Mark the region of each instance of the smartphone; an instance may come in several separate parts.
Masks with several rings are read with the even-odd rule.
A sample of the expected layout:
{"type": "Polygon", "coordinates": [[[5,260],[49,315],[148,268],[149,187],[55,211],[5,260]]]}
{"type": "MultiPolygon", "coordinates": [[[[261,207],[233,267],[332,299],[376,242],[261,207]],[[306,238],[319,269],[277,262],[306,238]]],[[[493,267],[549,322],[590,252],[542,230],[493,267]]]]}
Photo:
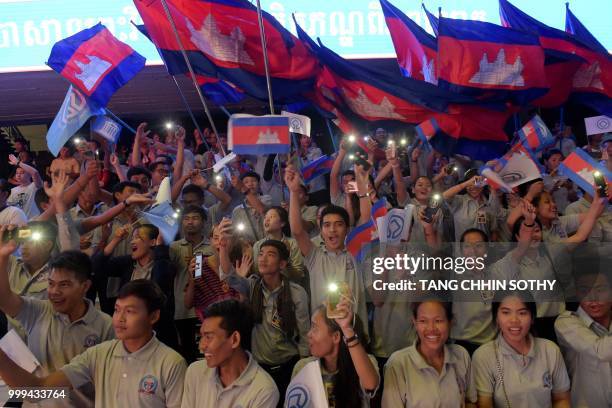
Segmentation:
{"type": "Polygon", "coordinates": [[[604,176],[601,172],[597,171],[596,170],[593,174],[593,176],[594,182],[597,188],[599,196],[602,197],[607,197],[607,183],[604,176]]]}
{"type": "Polygon", "coordinates": [[[440,206],[440,200],[441,198],[439,194],[434,194],[430,199],[429,203],[424,212],[424,216],[425,220],[427,223],[431,223],[440,206]]]}
{"type": "Polygon", "coordinates": [[[341,318],[345,317],[345,313],[340,311],[336,310],[337,306],[340,302],[341,296],[348,294],[348,287],[345,282],[339,283],[332,282],[328,285],[327,306],[326,314],[329,319],[341,318]]]}
{"type": "Polygon", "coordinates": [[[36,239],[40,239],[40,234],[35,233],[33,230],[28,227],[21,227],[11,230],[5,230],[2,237],[2,241],[5,242],[13,240],[19,243],[22,243],[28,240],[36,239]]]}
{"type": "Polygon", "coordinates": [[[347,192],[350,193],[356,193],[358,190],[356,181],[351,181],[347,183],[347,192]]]}
{"type": "Polygon", "coordinates": [[[203,256],[200,252],[195,257],[195,265],[194,278],[198,278],[202,276],[202,272],[203,256]]]}
{"type": "Polygon", "coordinates": [[[364,169],[366,171],[368,171],[369,170],[371,166],[369,162],[361,156],[359,154],[355,154],[354,158],[355,164],[361,165],[364,169]]]}
{"type": "Polygon", "coordinates": [[[452,175],[454,173],[458,171],[458,169],[455,165],[454,163],[449,163],[445,168],[446,172],[448,175],[452,175]]]}

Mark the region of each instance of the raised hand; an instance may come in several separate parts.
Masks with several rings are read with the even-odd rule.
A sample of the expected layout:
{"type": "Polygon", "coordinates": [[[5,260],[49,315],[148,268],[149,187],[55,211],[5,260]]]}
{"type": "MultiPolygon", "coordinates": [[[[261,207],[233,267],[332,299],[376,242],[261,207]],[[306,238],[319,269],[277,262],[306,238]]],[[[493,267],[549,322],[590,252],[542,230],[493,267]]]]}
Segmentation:
{"type": "Polygon", "coordinates": [[[62,194],[63,194],[70,179],[68,175],[64,169],[60,169],[57,173],[53,175],[52,180],[53,178],[52,186],[47,182],[44,183],[44,190],[48,197],[54,199],[54,201],[61,199],[62,194]]]}
{"type": "Polygon", "coordinates": [[[9,164],[10,164],[14,166],[18,166],[20,162],[18,158],[15,155],[11,154],[8,156],[9,164]]]}
{"type": "Polygon", "coordinates": [[[248,251],[242,254],[242,261],[236,261],[235,265],[235,269],[238,275],[244,278],[248,277],[250,271],[253,264],[253,255],[248,251]]]}
{"type": "Polygon", "coordinates": [[[18,246],[18,243],[14,240],[10,240],[6,241],[2,238],[4,238],[4,234],[17,228],[15,225],[2,225],[0,228],[0,257],[7,258],[14,253],[18,246]]]}
{"type": "Polygon", "coordinates": [[[290,191],[296,193],[300,191],[301,185],[301,179],[294,167],[290,164],[285,170],[285,183],[290,191]]]}
{"type": "Polygon", "coordinates": [[[136,135],[136,137],[141,140],[147,135],[147,134],[145,130],[148,124],[146,122],[142,122],[142,124],[141,122],[137,128],[136,135]]]}
{"type": "Polygon", "coordinates": [[[154,203],[156,201],[152,198],[151,194],[131,194],[126,200],[126,201],[128,205],[137,204],[142,204],[146,205],[154,203]]]}

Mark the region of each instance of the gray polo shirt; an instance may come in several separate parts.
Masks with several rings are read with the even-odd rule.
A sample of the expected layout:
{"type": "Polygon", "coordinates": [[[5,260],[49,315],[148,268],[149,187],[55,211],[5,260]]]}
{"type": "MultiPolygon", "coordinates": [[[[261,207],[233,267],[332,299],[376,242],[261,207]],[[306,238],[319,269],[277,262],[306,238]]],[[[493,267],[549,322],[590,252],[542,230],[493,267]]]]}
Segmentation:
{"type": "MultiPolygon", "coordinates": [[[[256,231],[257,237],[254,232],[244,207],[242,204],[236,206],[232,212],[232,222],[235,227],[239,223],[243,223],[245,227],[244,231],[235,233],[245,238],[253,242],[254,242],[263,237],[265,233],[263,227],[263,222],[264,216],[260,214],[252,207],[249,205],[245,197],[245,203],[249,212],[252,224],[256,231]]],[[[261,201],[265,208],[269,208],[272,204],[272,198],[268,195],[261,195],[257,198],[261,201]]]]}
{"type": "MultiPolygon", "coordinates": [[[[598,218],[592,231],[588,239],[588,242],[594,243],[605,242],[612,242],[612,207],[609,205],[605,212],[598,218]]],[[[585,198],[580,198],[579,200],[571,204],[566,208],[565,215],[575,215],[588,212],[591,204],[585,198]]]]}
{"type": "Polygon", "coordinates": [[[472,198],[466,194],[462,194],[454,196],[448,203],[453,216],[455,228],[455,236],[457,243],[464,231],[470,228],[477,228],[483,231],[489,236],[497,229],[497,219],[494,210],[494,206],[491,201],[484,200],[480,202],[472,198]]]}
{"type": "Polygon", "coordinates": [[[559,316],[555,323],[555,331],[569,371],[572,382],[571,394],[573,407],[583,408],[598,407],[612,407],[612,324],[607,328],[594,321],[580,306],[576,312],[566,311],[559,316]]]}
{"type": "Polygon", "coordinates": [[[553,220],[550,228],[543,228],[542,233],[543,241],[548,242],[558,242],[568,237],[576,232],[580,225],[580,217],[579,213],[574,215],[567,215],[556,218],[558,219],[553,220]]]}
{"type": "Polygon", "coordinates": [[[181,406],[183,408],[275,408],[280,398],[276,385],[270,376],[259,366],[250,353],[247,352],[249,359],[247,367],[231,385],[224,387],[220,380],[217,368],[209,368],[205,360],[192,363],[187,370],[183,398],[181,406]]]}
{"type": "Polygon", "coordinates": [[[194,246],[184,238],[171,243],[169,249],[169,254],[171,262],[175,265],[177,273],[175,277],[174,286],[175,308],[175,320],[187,319],[196,317],[194,309],[186,309],[184,302],[185,289],[188,285],[189,275],[188,267],[191,260],[196,253],[202,253],[206,256],[211,256],[214,252],[208,244],[207,238],[194,246]]]}
{"type": "MultiPolygon", "coordinates": [[[[86,299],[87,305],[87,310],[84,316],[71,323],[68,316],[55,312],[49,301],[23,297],[23,305],[19,313],[15,318],[27,333],[28,347],[42,365],[35,374],[45,376],[67,364],[74,357],[80,354],[88,348],[100,343],[114,338],[114,332],[111,317],[96,309],[92,302],[86,299]]],[[[87,384],[85,389],[80,389],[75,393],[71,394],[71,399],[74,405],[79,406],[85,404],[89,405],[93,404],[93,394],[89,388],[91,384],[87,384]]],[[[58,401],[49,400],[39,403],[44,406],[55,406],[60,405],[58,401]]]]}
{"type": "Polygon", "coordinates": [[[346,282],[350,288],[355,299],[354,311],[360,317],[367,335],[368,319],[366,307],[364,281],[363,275],[356,262],[348,251],[344,249],[336,253],[329,251],[324,247],[313,246],[312,250],[305,258],[305,264],[309,272],[311,303],[311,311],[313,311],[327,300],[328,293],[327,289],[330,283],[335,282],[335,283],[346,282]]]}
{"type": "MultiPolygon", "coordinates": [[[[304,289],[296,283],[283,281],[283,285],[289,282],[291,297],[295,307],[295,312],[298,334],[298,342],[293,338],[288,338],[281,328],[280,323],[280,316],[277,309],[278,299],[282,286],[269,292],[262,280],[264,315],[261,323],[254,326],[252,333],[252,349],[253,355],[258,362],[267,365],[279,365],[288,361],[292,358],[298,356],[307,356],[309,352],[307,340],[307,334],[310,328],[310,318],[308,297],[304,289]]],[[[251,297],[259,277],[252,275],[249,279],[251,297]]]]}
{"type": "Polygon", "coordinates": [[[382,407],[399,407],[424,408],[435,407],[448,408],[452,407],[461,408],[465,400],[476,403],[477,397],[469,354],[464,348],[458,345],[450,344],[444,346],[444,364],[440,373],[433,367],[428,364],[418,350],[416,345],[400,350],[392,354],[385,366],[385,381],[382,402],[382,407]]]}
{"type": "Polygon", "coordinates": [[[495,340],[485,344],[476,350],[473,356],[473,367],[476,386],[479,395],[493,397],[495,406],[500,407],[507,406],[496,360],[496,353],[499,361],[507,396],[512,407],[552,407],[552,394],[570,391],[570,382],[564,361],[557,345],[547,339],[530,337],[531,343],[531,349],[525,357],[510,347],[501,334],[495,340]]]}
{"type": "Polygon", "coordinates": [[[180,407],[186,366],[185,360],[176,352],[162,343],[154,335],[150,341],[139,350],[130,354],[119,340],[110,340],[90,348],[83,353],[77,356],[61,369],[73,386],[77,388],[89,382],[93,382],[96,393],[95,406],[107,408],[141,407],[145,408],[162,407],[180,407]]]}
{"type": "Polygon", "coordinates": [[[25,267],[21,259],[10,255],[8,266],[9,280],[10,286],[12,291],[22,296],[32,297],[38,299],[47,299],[48,278],[50,270],[49,269],[48,264],[43,265],[40,269],[30,274],[25,267]]]}

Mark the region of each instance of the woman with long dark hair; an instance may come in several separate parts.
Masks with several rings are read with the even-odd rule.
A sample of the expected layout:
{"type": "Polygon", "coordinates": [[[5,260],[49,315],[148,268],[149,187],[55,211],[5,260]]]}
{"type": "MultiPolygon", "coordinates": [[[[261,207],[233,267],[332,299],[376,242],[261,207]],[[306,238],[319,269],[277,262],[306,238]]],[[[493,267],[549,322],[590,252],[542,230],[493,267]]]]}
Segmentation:
{"type": "Polygon", "coordinates": [[[382,408],[417,407],[433,407],[448,408],[475,407],[476,399],[476,392],[471,371],[471,362],[468,352],[461,346],[453,344],[446,344],[449,337],[452,318],[452,304],[435,299],[412,303],[413,320],[419,338],[415,344],[392,354],[385,367],[385,382],[382,401],[382,408]]]}
{"type": "Polygon", "coordinates": [[[498,332],[496,339],[483,345],[474,353],[473,360],[474,374],[478,396],[478,408],[505,407],[546,407],[561,408],[570,406],[570,383],[565,364],[558,346],[551,341],[536,337],[532,334],[536,313],[536,307],[533,297],[527,292],[496,292],[492,308],[492,315],[497,324],[498,332]]]}
{"type": "Polygon", "coordinates": [[[360,320],[353,312],[351,302],[344,296],[335,309],[345,315],[341,318],[331,319],[327,317],[325,306],[321,306],[314,311],[311,320],[311,328],[308,334],[308,340],[310,351],[312,356],[298,361],[293,371],[293,378],[306,364],[319,359],[322,377],[330,408],[369,408],[370,400],[375,394],[380,382],[376,360],[373,356],[368,354],[363,344],[364,336],[360,320]]]}

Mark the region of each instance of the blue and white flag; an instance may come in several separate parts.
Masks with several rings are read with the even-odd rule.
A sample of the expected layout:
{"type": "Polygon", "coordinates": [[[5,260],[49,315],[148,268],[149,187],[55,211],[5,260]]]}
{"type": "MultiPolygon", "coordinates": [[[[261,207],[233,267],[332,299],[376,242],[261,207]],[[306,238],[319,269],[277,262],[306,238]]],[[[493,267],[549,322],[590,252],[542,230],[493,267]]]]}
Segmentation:
{"type": "Polygon", "coordinates": [[[143,211],[142,215],[149,223],[157,227],[162,235],[166,244],[173,242],[179,229],[180,221],[180,213],[174,209],[169,201],[162,202],[164,203],[156,205],[147,211],[143,211]]]}
{"type": "Polygon", "coordinates": [[[319,360],[315,360],[305,365],[292,380],[287,389],[284,408],[328,408],[328,403],[322,377],[319,360]]]}
{"type": "Polygon", "coordinates": [[[70,86],[61,107],[48,131],[46,138],[49,151],[55,155],[53,156],[58,156],[60,150],[65,144],[85,123],[92,115],[104,115],[104,109],[91,101],[80,91],[72,86],[70,86]]]}
{"type": "Polygon", "coordinates": [[[95,120],[91,122],[91,131],[97,133],[109,142],[116,145],[121,133],[122,127],[120,124],[109,118],[105,116],[98,116],[95,120]]]}

